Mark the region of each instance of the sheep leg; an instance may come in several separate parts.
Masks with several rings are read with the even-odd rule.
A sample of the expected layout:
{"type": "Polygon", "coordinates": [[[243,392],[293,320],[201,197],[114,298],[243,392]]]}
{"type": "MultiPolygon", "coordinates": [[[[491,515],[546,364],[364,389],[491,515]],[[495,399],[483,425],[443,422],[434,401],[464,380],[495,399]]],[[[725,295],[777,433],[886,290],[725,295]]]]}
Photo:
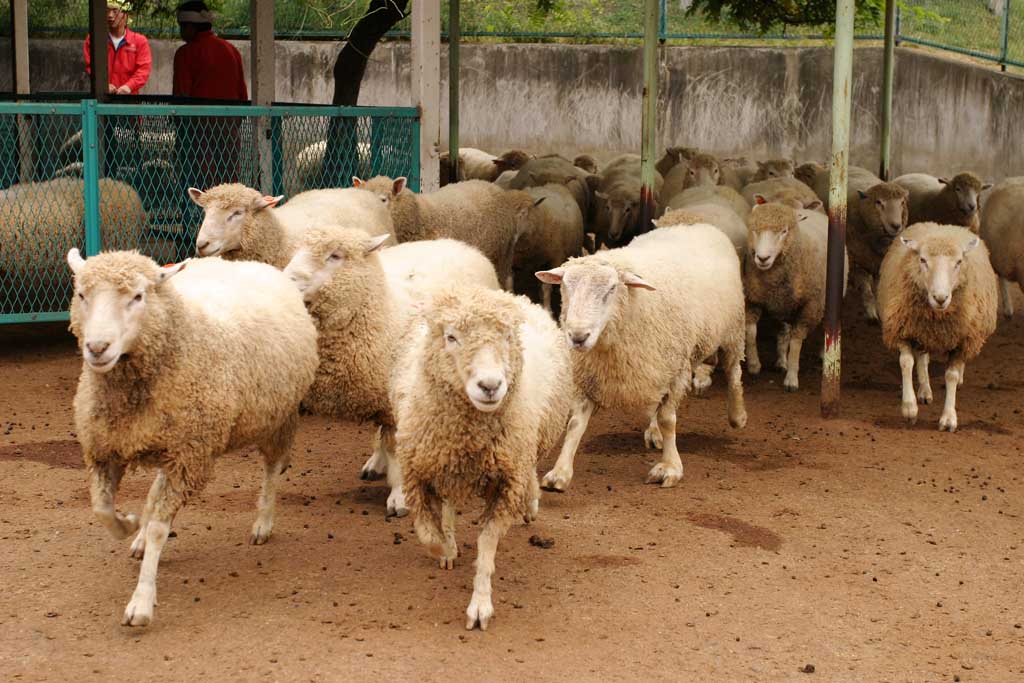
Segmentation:
{"type": "Polygon", "coordinates": [[[443,538],[442,550],[439,559],[439,564],[440,568],[449,570],[454,568],[455,562],[458,556],[458,549],[455,531],[455,523],[456,511],[454,507],[446,501],[442,501],[441,510],[441,518],[443,538]]]}
{"type": "Polygon", "coordinates": [[[572,410],[561,451],[553,469],[546,474],[541,483],[541,487],[545,490],[557,492],[564,492],[573,478],[573,464],[575,455],[582,437],[585,432],[595,408],[594,403],[585,398],[580,398],[575,403],[572,410]]]}
{"type": "Polygon", "coordinates": [[[409,512],[409,508],[405,504],[405,494],[402,488],[402,464],[398,459],[398,455],[395,451],[395,427],[381,427],[380,438],[384,451],[387,455],[388,481],[391,491],[388,495],[388,502],[387,517],[405,517],[409,512]]]}
{"type": "Polygon", "coordinates": [[[429,554],[433,557],[439,559],[441,568],[452,568],[455,557],[447,558],[446,553],[447,535],[441,530],[445,525],[445,519],[446,509],[450,510],[452,517],[452,534],[454,534],[454,510],[445,506],[449,505],[440,499],[428,483],[422,483],[415,490],[416,495],[411,497],[414,507],[414,528],[421,543],[425,545],[429,554]]]}
{"type": "Polygon", "coordinates": [[[742,428],[746,426],[747,420],[743,390],[741,361],[743,354],[742,346],[736,345],[723,347],[724,368],[727,376],[727,412],[730,425],[734,428],[742,428]]]}
{"type": "Polygon", "coordinates": [[[277,487],[280,475],[289,466],[289,455],[298,425],[298,417],[297,413],[288,419],[282,427],[265,443],[259,446],[264,459],[264,476],[257,504],[257,517],[252,526],[249,542],[252,546],[266,543],[272,533],[276,503],[277,487]]]}
{"type": "Polygon", "coordinates": [[[874,290],[874,275],[868,271],[861,269],[857,269],[857,277],[861,291],[862,300],[867,320],[872,323],[880,322],[877,307],[877,299],[874,290]]]}
{"type": "Polygon", "coordinates": [[[913,352],[908,344],[899,344],[899,361],[902,378],[902,400],[901,409],[902,415],[911,425],[916,422],[918,411],[917,401],[913,387],[913,370],[915,361],[913,352]]]}
{"type": "Polygon", "coordinates": [[[955,406],[957,389],[960,383],[964,368],[964,362],[959,353],[953,352],[950,356],[945,375],[946,391],[944,409],[939,422],[939,430],[953,432],[957,431],[958,421],[955,406]]]}
{"type": "Polygon", "coordinates": [[[676,415],[679,403],[686,393],[691,375],[691,367],[687,362],[681,372],[672,383],[669,392],[663,399],[657,410],[657,419],[663,443],[661,461],[651,469],[646,479],[646,483],[659,483],[664,488],[672,487],[682,479],[683,467],[676,445],[676,415]]]}
{"type": "Polygon", "coordinates": [[[916,372],[918,385],[917,396],[918,402],[922,404],[928,404],[932,401],[933,397],[932,389],[930,384],[929,367],[930,358],[928,353],[921,352],[916,355],[916,372]]]}
{"type": "Polygon", "coordinates": [[[162,490],[166,480],[166,476],[162,470],[158,470],[157,474],[150,488],[139,525],[139,530],[130,548],[130,556],[136,559],[142,559],[144,555],[145,545],[145,530],[152,513],[156,501],[162,494],[162,490]]]}
{"type": "Polygon", "coordinates": [[[712,377],[714,370],[718,363],[718,352],[716,351],[701,362],[694,371],[691,389],[691,394],[697,396],[703,396],[710,387],[712,383],[712,377]]]}
{"type": "Polygon", "coordinates": [[[645,447],[658,450],[662,450],[663,446],[660,429],[658,425],[657,416],[658,407],[660,406],[660,402],[649,411],[650,416],[649,423],[644,434],[644,439],[645,447]]]}
{"type": "Polygon", "coordinates": [[[386,476],[389,461],[387,453],[384,448],[382,442],[382,431],[383,427],[378,426],[373,438],[373,453],[370,458],[366,461],[361,470],[360,479],[370,481],[382,479],[386,476]]]}
{"type": "Polygon", "coordinates": [[[788,372],[791,337],[792,331],[792,326],[784,322],[777,338],[777,351],[776,368],[785,372],[788,372]]]}
{"type": "Polygon", "coordinates": [[[1001,289],[1000,287],[1001,309],[1006,320],[1011,320],[1014,313],[1014,309],[1011,288],[1013,283],[1009,280],[1004,278],[1000,278],[1001,289]]]}
{"type": "Polygon", "coordinates": [[[783,384],[786,392],[796,392],[799,388],[798,376],[799,370],[799,360],[803,343],[808,333],[807,327],[801,324],[796,324],[791,327],[789,331],[788,356],[786,374],[783,384]]]}
{"type": "Polygon", "coordinates": [[[760,373],[761,369],[761,364],[757,348],[757,326],[761,313],[759,308],[748,306],[746,309],[746,338],[745,345],[747,364],[747,370],[749,374],[756,375],[760,373]]]}
{"type": "Polygon", "coordinates": [[[138,528],[138,517],[130,513],[123,515],[115,510],[115,496],[125,469],[123,464],[108,461],[95,464],[91,469],[91,484],[90,489],[92,509],[94,513],[103,525],[114,538],[120,540],[135,532],[138,528]]]}
{"type": "Polygon", "coordinates": [[[491,596],[492,592],[491,579],[495,569],[495,558],[498,542],[508,528],[508,522],[492,519],[485,523],[477,542],[476,573],[474,579],[474,588],[471,600],[466,612],[467,617],[466,630],[473,630],[478,624],[482,631],[487,629],[494,612],[491,596]]]}
{"type": "Polygon", "coordinates": [[[529,478],[525,502],[525,511],[523,515],[523,521],[527,524],[537,519],[539,512],[539,502],[541,494],[540,486],[534,471],[529,478]]]}

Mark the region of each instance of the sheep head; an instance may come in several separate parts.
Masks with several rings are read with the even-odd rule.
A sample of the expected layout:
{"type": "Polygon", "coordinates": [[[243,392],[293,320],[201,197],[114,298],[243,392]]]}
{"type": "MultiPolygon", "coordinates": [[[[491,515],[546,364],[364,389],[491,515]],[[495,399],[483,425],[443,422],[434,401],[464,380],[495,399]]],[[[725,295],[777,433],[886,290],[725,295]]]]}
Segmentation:
{"type": "Polygon", "coordinates": [[[356,176],[353,176],[352,181],[355,188],[374,193],[386,207],[389,207],[391,202],[407,189],[407,180],[404,176],[393,179],[386,176],[377,176],[368,180],[363,180],[356,176]]]}
{"type": "Polygon", "coordinates": [[[610,322],[621,314],[621,309],[628,301],[627,288],[656,289],[639,275],[627,270],[621,270],[599,258],[591,257],[585,260],[573,259],[562,266],[551,270],[537,272],[536,277],[542,282],[554,285],[561,285],[562,301],[562,327],[572,348],[578,351],[588,351],[594,347],[610,322]]]}
{"type": "Polygon", "coordinates": [[[428,351],[430,358],[425,370],[437,381],[447,385],[456,395],[464,395],[475,409],[485,413],[492,413],[500,410],[510,391],[514,390],[523,365],[522,344],[519,331],[524,316],[512,297],[502,292],[475,287],[450,287],[436,295],[424,316],[429,326],[430,337],[428,351]]]}
{"type": "Polygon", "coordinates": [[[533,156],[521,150],[510,150],[505,152],[493,161],[497,171],[496,175],[509,170],[518,170],[533,156]]]}
{"type": "Polygon", "coordinates": [[[909,220],[908,191],[896,183],[887,182],[874,185],[866,191],[858,191],[858,198],[860,215],[865,224],[886,236],[891,240],[906,228],[909,220]]]}
{"type": "Polygon", "coordinates": [[[71,306],[71,329],[77,338],[84,361],[89,369],[98,373],[106,373],[113,369],[123,356],[132,352],[145,324],[150,296],[187,265],[187,261],[161,268],[153,260],[134,251],[106,252],[85,260],[76,247],[67,253],[67,262],[74,276],[74,293],[71,306]]]}
{"type": "Polygon", "coordinates": [[[813,187],[818,174],[823,173],[827,170],[825,166],[817,162],[806,162],[796,167],[792,175],[797,179],[811,187],[813,187]]]}
{"type": "Polygon", "coordinates": [[[777,178],[793,178],[795,174],[794,164],[791,160],[785,159],[773,159],[775,160],[761,161],[757,161],[758,170],[752,180],[755,181],[777,178]]]}
{"type": "Polygon", "coordinates": [[[718,186],[721,182],[721,172],[719,162],[714,156],[702,153],[696,155],[690,160],[688,169],[683,188],[706,186],[718,186]]]}
{"type": "Polygon", "coordinates": [[[965,219],[970,219],[978,209],[978,197],[981,192],[992,187],[992,183],[983,183],[978,176],[970,172],[963,172],[958,174],[951,179],[939,178],[939,182],[946,186],[944,192],[951,191],[955,197],[956,206],[965,219]]]}
{"type": "Polygon", "coordinates": [[[585,171],[589,174],[597,174],[599,169],[596,160],[590,155],[586,154],[582,154],[575,157],[573,161],[573,165],[585,171]]]}
{"type": "Polygon", "coordinates": [[[242,248],[253,229],[251,218],[259,212],[276,205],[283,199],[283,195],[275,197],[265,196],[258,191],[241,184],[233,183],[218,185],[204,192],[194,187],[188,189],[188,193],[193,202],[204,209],[204,217],[196,239],[197,253],[201,256],[220,256],[242,248]]]}
{"type": "Polygon", "coordinates": [[[778,203],[766,203],[755,206],[750,215],[748,222],[748,247],[751,261],[756,268],[763,271],[771,269],[779,257],[788,250],[796,236],[798,219],[796,211],[790,206],[778,203]]]}
{"type": "MultiPolygon", "coordinates": [[[[917,286],[926,293],[929,306],[936,311],[945,311],[951,306],[955,293],[963,284],[965,278],[963,265],[966,255],[980,244],[980,239],[976,236],[963,243],[956,242],[944,236],[926,236],[917,240],[900,237],[900,241],[906,248],[915,253],[918,259],[918,267],[913,270],[913,279],[917,286]]],[[[936,224],[921,224],[927,226],[936,224]]]]}
{"type": "Polygon", "coordinates": [[[639,179],[631,178],[621,182],[607,192],[598,191],[594,193],[597,198],[603,200],[608,222],[608,238],[613,242],[619,240],[624,233],[635,228],[639,221],[641,188],[639,179]]]}
{"type": "Polygon", "coordinates": [[[373,236],[359,229],[336,226],[321,226],[311,229],[304,235],[301,244],[284,271],[300,291],[307,303],[312,302],[327,283],[344,271],[356,276],[362,265],[390,238],[389,234],[373,236]]]}

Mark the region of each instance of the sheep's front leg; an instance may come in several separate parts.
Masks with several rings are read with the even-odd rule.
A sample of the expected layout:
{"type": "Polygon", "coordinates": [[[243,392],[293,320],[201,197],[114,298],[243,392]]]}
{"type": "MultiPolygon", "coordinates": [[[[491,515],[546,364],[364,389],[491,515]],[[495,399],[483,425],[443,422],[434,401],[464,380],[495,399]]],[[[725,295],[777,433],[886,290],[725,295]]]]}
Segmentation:
{"type": "Polygon", "coordinates": [[[585,432],[595,408],[594,403],[585,398],[579,398],[573,406],[562,448],[554,467],[544,477],[540,486],[547,491],[564,492],[572,480],[574,458],[580,442],[585,432]]]}
{"type": "Polygon", "coordinates": [[[414,528],[421,543],[425,545],[430,556],[439,560],[439,566],[443,569],[453,568],[457,553],[457,546],[452,547],[455,541],[454,532],[454,510],[449,504],[438,497],[429,483],[420,482],[413,490],[415,494],[412,497],[414,517],[414,528]]]}
{"type": "Polygon", "coordinates": [[[152,514],[153,508],[157,499],[162,496],[162,490],[166,480],[166,476],[162,470],[158,470],[157,474],[148,493],[147,498],[141,519],[139,525],[139,530],[130,548],[130,556],[136,559],[142,559],[144,555],[145,545],[145,532],[147,524],[152,514]]]}
{"type": "Polygon", "coordinates": [[[1013,283],[1009,280],[1004,278],[1000,278],[1001,289],[1000,287],[1001,308],[1004,316],[1007,320],[1013,319],[1014,309],[1011,290],[1013,283]]]}
{"type": "Polygon", "coordinates": [[[264,476],[257,504],[257,516],[252,526],[249,543],[253,545],[260,545],[268,542],[273,527],[276,504],[277,488],[280,476],[290,463],[290,453],[298,426],[298,416],[296,412],[283,424],[273,436],[260,446],[264,462],[264,476]]]}
{"type": "Polygon", "coordinates": [[[745,347],[746,351],[747,369],[748,373],[755,376],[761,372],[761,365],[757,348],[757,326],[761,313],[760,309],[749,305],[746,309],[746,343],[745,347]]]}
{"type": "Polygon", "coordinates": [[[115,510],[115,496],[125,469],[123,464],[108,461],[96,463],[91,469],[91,478],[90,493],[93,512],[108,531],[114,538],[120,540],[135,532],[138,528],[138,517],[131,513],[123,515],[115,510]]]}
{"type": "Polygon", "coordinates": [[[785,372],[790,366],[790,347],[792,330],[792,326],[788,323],[783,323],[777,338],[777,353],[776,368],[785,372]]]}
{"type": "Polygon", "coordinates": [[[680,481],[683,475],[683,466],[676,446],[676,415],[679,403],[687,391],[691,374],[690,363],[685,363],[681,373],[673,382],[668,393],[663,399],[657,410],[657,418],[662,440],[662,460],[650,470],[646,483],[660,483],[663,488],[671,487],[680,481]]]}
{"type": "Polygon", "coordinates": [[[939,422],[939,430],[953,432],[957,431],[958,421],[955,407],[956,399],[956,394],[964,368],[964,361],[958,352],[953,352],[950,356],[945,375],[946,391],[944,409],[939,422]]]}
{"type": "Polygon", "coordinates": [[[403,489],[403,481],[401,465],[396,453],[395,432],[395,427],[381,427],[381,443],[386,456],[387,480],[390,490],[387,502],[386,516],[404,517],[408,514],[408,510],[403,489]]]}
{"type": "Polygon", "coordinates": [[[788,356],[786,368],[786,373],[783,384],[785,392],[794,392],[799,389],[798,372],[799,374],[800,354],[802,349],[802,345],[808,333],[808,328],[804,325],[799,323],[794,325],[789,329],[788,338],[788,356]]]}
{"type": "Polygon", "coordinates": [[[372,455],[365,463],[361,469],[360,478],[369,481],[382,479],[386,476],[388,465],[388,460],[387,453],[383,445],[382,433],[383,427],[378,426],[377,430],[374,435],[372,443],[372,455]]]}
{"type": "Polygon", "coordinates": [[[718,363],[718,353],[716,352],[698,364],[693,374],[693,379],[691,387],[691,393],[696,396],[703,396],[711,386],[713,372],[718,363]]]}
{"type": "Polygon", "coordinates": [[[876,296],[874,292],[874,275],[868,271],[858,268],[857,271],[857,277],[861,291],[862,300],[867,320],[872,323],[878,323],[879,319],[876,296]]]}
{"type": "Polygon", "coordinates": [[[473,630],[478,624],[481,630],[487,630],[494,611],[492,600],[492,592],[491,579],[495,569],[495,559],[498,542],[508,528],[508,523],[494,519],[486,522],[478,538],[476,568],[476,573],[474,579],[474,589],[470,603],[466,611],[467,618],[466,625],[466,630],[473,630]]]}
{"type": "Polygon", "coordinates": [[[439,559],[439,566],[443,569],[453,569],[458,555],[458,549],[455,529],[456,509],[449,503],[443,500],[441,511],[442,530],[444,539],[442,547],[442,553],[439,559]]]}
{"type": "Polygon", "coordinates": [[[929,369],[930,357],[928,353],[921,352],[916,354],[915,359],[916,371],[918,387],[917,392],[917,399],[920,404],[929,404],[933,398],[933,394],[930,382],[929,369]]]}
{"type": "Polygon", "coordinates": [[[899,344],[899,361],[902,379],[902,401],[901,408],[902,416],[911,424],[915,424],[918,413],[918,407],[913,385],[914,354],[908,344],[899,344]]]}
{"type": "Polygon", "coordinates": [[[727,345],[723,347],[724,368],[727,378],[727,412],[730,425],[734,428],[742,428],[746,426],[747,420],[742,382],[742,370],[740,362],[743,355],[743,348],[736,344],[734,345],[727,345]]]}

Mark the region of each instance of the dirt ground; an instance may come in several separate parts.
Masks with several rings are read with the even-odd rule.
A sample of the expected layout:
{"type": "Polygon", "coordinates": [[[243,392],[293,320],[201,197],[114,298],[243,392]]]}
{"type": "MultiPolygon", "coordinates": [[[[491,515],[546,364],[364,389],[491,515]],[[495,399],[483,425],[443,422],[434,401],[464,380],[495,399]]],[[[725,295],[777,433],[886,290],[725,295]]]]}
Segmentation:
{"type": "MultiPolygon", "coordinates": [[[[847,305],[842,419],[819,418],[817,357],[805,349],[801,392],[784,395],[777,371],[745,379],[750,421],[742,432],[728,429],[720,375],[708,398],[688,400],[681,410],[679,445],[687,470],[680,486],[665,490],[642,483],[657,455],[643,449],[641,426],[610,413],[598,414],[582,444],[571,489],[564,495],[545,494],[537,523],[513,528],[499,547],[494,585],[496,616],[487,633],[464,631],[464,614],[471,592],[475,531],[472,509],[458,519],[463,554],[453,572],[440,571],[416,540],[409,518],[385,520],[385,484],[361,482],[356,474],[369,451],[370,428],[305,416],[293,462],[281,490],[274,536],[265,547],[247,546],[261,467],[252,452],[225,456],[209,489],[181,513],[161,561],[156,621],[144,631],[118,625],[139,571],[126,542],[115,542],[92,516],[70,409],[80,362],[60,325],[40,342],[39,330],[0,329],[0,670],[5,680],[363,680],[404,677],[422,680],[656,680],[1003,681],[1024,679],[1024,454],[1024,368],[1020,364],[1024,317],[1004,323],[968,371],[958,399],[961,431],[951,435],[936,431],[941,405],[924,406],[915,428],[900,420],[897,358],[881,349],[879,330],[860,321],[853,292],[847,305]],[[554,539],[553,548],[533,547],[531,535],[554,539]]],[[[151,475],[137,472],[123,484],[119,509],[140,511],[151,475]]],[[[942,366],[932,364],[937,398],[941,398],[942,366]]],[[[766,368],[775,354],[762,335],[766,368]]]]}

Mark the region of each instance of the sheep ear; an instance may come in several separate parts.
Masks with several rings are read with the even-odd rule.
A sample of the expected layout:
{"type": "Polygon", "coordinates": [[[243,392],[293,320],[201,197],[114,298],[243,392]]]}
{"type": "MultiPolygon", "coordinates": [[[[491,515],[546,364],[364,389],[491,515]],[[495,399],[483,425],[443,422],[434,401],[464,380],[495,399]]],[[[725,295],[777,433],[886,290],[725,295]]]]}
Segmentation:
{"type": "Polygon", "coordinates": [[[989,189],[993,187],[993,183],[984,183],[982,186],[982,191],[988,190],[989,189]]]}
{"type": "Polygon", "coordinates": [[[189,196],[194,203],[200,206],[204,206],[204,192],[197,188],[193,187],[189,187],[187,191],[189,196]]]}
{"type": "Polygon", "coordinates": [[[364,249],[364,254],[369,254],[381,248],[391,237],[390,232],[382,235],[372,236],[367,242],[364,249]]]}
{"type": "Polygon", "coordinates": [[[363,185],[364,181],[360,178],[356,175],[352,176],[352,183],[353,187],[358,188],[359,188],[363,185]]]}
{"type": "Polygon", "coordinates": [[[284,198],[283,194],[278,196],[261,196],[252,201],[251,207],[253,211],[259,211],[266,208],[276,206],[284,198]]]}
{"type": "Polygon", "coordinates": [[[823,203],[819,200],[814,200],[805,204],[803,208],[810,210],[817,210],[823,208],[823,203]]]}
{"type": "Polygon", "coordinates": [[[190,259],[186,259],[186,260],[176,264],[170,264],[161,268],[157,275],[155,283],[158,286],[164,283],[172,277],[183,270],[186,266],[190,259]]]}
{"type": "Polygon", "coordinates": [[[71,248],[66,257],[68,265],[74,274],[77,275],[86,262],[82,257],[78,248],[71,248]]]}
{"type": "Polygon", "coordinates": [[[949,179],[945,178],[938,178],[938,182],[944,185],[946,185],[950,184],[950,183],[949,179]]]}
{"type": "Polygon", "coordinates": [[[405,176],[394,179],[392,187],[392,193],[396,196],[400,194],[407,186],[407,179],[405,176]]]}
{"type": "Polygon", "coordinates": [[[764,195],[760,194],[755,194],[753,198],[754,198],[755,204],[762,205],[768,203],[768,201],[764,195]]]}
{"type": "Polygon", "coordinates": [[[545,271],[539,271],[534,274],[543,283],[555,285],[561,284],[565,273],[565,268],[560,267],[545,271]]]}
{"type": "Polygon", "coordinates": [[[858,195],[861,200],[867,199],[868,196],[864,191],[858,190],[858,195]]]}
{"type": "Polygon", "coordinates": [[[903,245],[916,253],[919,253],[919,247],[918,243],[914,240],[901,236],[900,239],[903,245]]]}
{"type": "Polygon", "coordinates": [[[638,275],[630,271],[626,271],[621,277],[621,281],[628,287],[635,288],[643,288],[654,292],[657,289],[638,275]]]}
{"type": "Polygon", "coordinates": [[[979,237],[975,236],[964,246],[963,250],[963,254],[966,255],[974,249],[981,243],[979,237]]]}
{"type": "Polygon", "coordinates": [[[805,214],[801,215],[798,215],[797,219],[799,223],[809,218],[809,215],[805,214]]]}

